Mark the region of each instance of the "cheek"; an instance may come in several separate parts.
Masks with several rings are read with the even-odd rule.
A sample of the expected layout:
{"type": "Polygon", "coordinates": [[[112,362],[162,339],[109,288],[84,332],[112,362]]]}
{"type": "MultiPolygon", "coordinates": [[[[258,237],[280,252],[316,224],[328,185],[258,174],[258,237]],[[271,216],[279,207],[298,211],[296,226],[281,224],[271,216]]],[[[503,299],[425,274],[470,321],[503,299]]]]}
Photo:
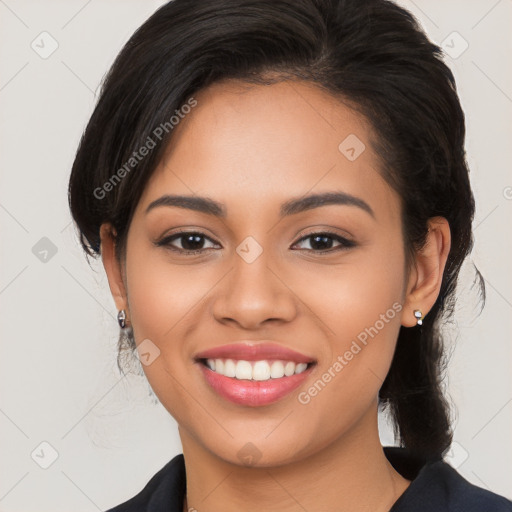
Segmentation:
{"type": "Polygon", "coordinates": [[[311,264],[305,269],[281,269],[284,282],[293,283],[292,290],[307,304],[306,313],[314,313],[322,330],[333,342],[331,346],[342,351],[348,339],[354,339],[360,334],[375,326],[385,338],[396,335],[400,320],[399,310],[403,301],[404,273],[404,255],[399,251],[386,251],[382,244],[375,244],[371,247],[347,255],[339,264],[311,264]]]}
{"type": "Polygon", "coordinates": [[[128,290],[130,313],[137,340],[147,338],[153,339],[158,344],[166,340],[164,349],[177,349],[180,345],[166,343],[174,338],[179,339],[186,324],[188,315],[194,315],[194,308],[198,307],[204,297],[213,285],[208,278],[207,273],[193,266],[170,264],[160,251],[138,249],[134,248],[127,259],[128,290]]]}
{"type": "Polygon", "coordinates": [[[143,249],[142,244],[134,243],[128,247],[126,266],[130,315],[137,345],[144,343],[143,347],[151,353],[151,363],[142,367],[151,386],[163,405],[185,428],[189,419],[186,413],[187,406],[190,402],[190,393],[194,394],[197,383],[191,381],[191,376],[197,372],[191,370],[194,364],[191,357],[191,348],[186,342],[191,331],[197,327],[198,315],[205,298],[215,284],[217,274],[204,267],[170,264],[160,251],[143,249]]]}
{"type": "Polygon", "coordinates": [[[311,407],[312,417],[319,417],[323,414],[342,411],[358,414],[357,408],[364,410],[376,397],[390,367],[401,323],[403,297],[404,265],[403,255],[399,253],[387,254],[376,247],[374,251],[362,252],[348,264],[329,268],[328,272],[317,270],[307,281],[316,283],[314,288],[298,285],[294,288],[301,297],[308,297],[308,305],[311,310],[318,313],[319,324],[329,340],[328,349],[317,369],[317,374],[312,386],[301,390],[302,394],[298,396],[299,403],[311,407]]]}

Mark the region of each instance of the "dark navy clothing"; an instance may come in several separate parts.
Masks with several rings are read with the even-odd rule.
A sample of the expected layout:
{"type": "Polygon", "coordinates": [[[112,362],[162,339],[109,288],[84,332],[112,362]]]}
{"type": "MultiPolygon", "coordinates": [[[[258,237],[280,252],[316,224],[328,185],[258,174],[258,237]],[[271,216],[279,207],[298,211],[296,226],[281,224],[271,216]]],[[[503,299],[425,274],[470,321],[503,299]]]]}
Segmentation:
{"type": "MultiPolygon", "coordinates": [[[[410,456],[405,448],[391,447],[383,447],[386,456],[395,469],[405,478],[412,482],[391,508],[389,512],[512,512],[512,501],[470,483],[465,479],[451,466],[442,460],[427,462],[410,456]]],[[[186,488],[186,478],[183,454],[178,454],[154,475],[140,493],[124,503],[105,512],[182,512],[186,488]]]]}

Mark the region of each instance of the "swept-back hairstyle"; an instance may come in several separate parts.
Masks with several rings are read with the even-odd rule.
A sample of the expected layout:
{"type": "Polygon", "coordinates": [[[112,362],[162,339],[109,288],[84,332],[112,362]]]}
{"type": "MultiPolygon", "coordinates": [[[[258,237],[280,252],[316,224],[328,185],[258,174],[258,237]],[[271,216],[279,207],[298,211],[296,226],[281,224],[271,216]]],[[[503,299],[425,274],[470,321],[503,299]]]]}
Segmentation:
{"type": "MultiPolygon", "coordinates": [[[[409,265],[413,253],[425,243],[428,218],[443,215],[450,223],[452,243],[438,299],[420,327],[401,328],[391,368],[379,392],[380,404],[389,408],[399,443],[421,457],[440,458],[451,443],[450,409],[441,389],[446,358],[439,327],[453,309],[455,288],[461,264],[471,249],[474,200],[470,186],[464,148],[465,124],[452,73],[443,61],[440,48],[428,40],[411,13],[387,0],[174,0],[162,6],[137,30],[123,48],[105,78],[99,99],[81,140],[72,169],[69,185],[69,205],[87,255],[96,256],[100,253],[100,224],[110,221],[116,230],[116,257],[124,259],[126,237],[134,209],[172,134],[169,118],[180,113],[195,92],[219,80],[233,78],[256,84],[269,84],[284,80],[304,80],[319,86],[366,117],[376,135],[371,144],[381,159],[383,176],[401,197],[404,248],[409,265]],[[154,148],[133,165],[133,153],[155,140],[155,127],[166,127],[154,148]]],[[[135,347],[132,335],[128,346],[135,347]]]]}

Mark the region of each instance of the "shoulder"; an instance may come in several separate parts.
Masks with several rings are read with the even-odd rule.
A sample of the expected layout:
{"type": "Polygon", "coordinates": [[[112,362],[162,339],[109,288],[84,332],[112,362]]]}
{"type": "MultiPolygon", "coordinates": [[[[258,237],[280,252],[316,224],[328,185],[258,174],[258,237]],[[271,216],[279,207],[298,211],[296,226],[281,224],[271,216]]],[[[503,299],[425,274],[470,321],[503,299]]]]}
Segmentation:
{"type": "Polygon", "coordinates": [[[147,512],[171,512],[174,510],[181,512],[183,505],[183,499],[185,492],[186,485],[185,480],[185,467],[183,454],[179,454],[171,460],[154,475],[140,492],[127,501],[107,510],[106,512],[139,512],[143,510],[147,512]]]}
{"type": "Polygon", "coordinates": [[[450,465],[443,461],[438,461],[431,469],[432,473],[437,473],[439,480],[446,484],[448,498],[452,501],[455,507],[454,510],[464,510],[467,512],[477,511],[496,512],[512,512],[512,502],[506,498],[490,491],[472,484],[468,481],[450,465]]]}
{"type": "Polygon", "coordinates": [[[419,512],[512,512],[512,501],[502,496],[472,484],[446,462],[440,460],[426,464],[392,508],[390,512],[406,512],[410,511],[419,512]]]}

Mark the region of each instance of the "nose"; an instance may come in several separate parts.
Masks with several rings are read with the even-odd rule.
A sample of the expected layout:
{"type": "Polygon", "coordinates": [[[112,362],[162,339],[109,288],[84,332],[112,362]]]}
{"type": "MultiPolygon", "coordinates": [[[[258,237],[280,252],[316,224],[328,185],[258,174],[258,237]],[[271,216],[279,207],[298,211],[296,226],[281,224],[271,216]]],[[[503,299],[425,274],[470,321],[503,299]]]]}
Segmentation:
{"type": "Polygon", "coordinates": [[[276,322],[290,322],[296,316],[298,300],[283,275],[280,275],[279,266],[268,261],[265,250],[256,260],[249,263],[235,253],[231,270],[222,282],[213,306],[213,314],[217,321],[227,324],[234,323],[245,330],[256,330],[262,328],[271,321],[276,322]]]}

